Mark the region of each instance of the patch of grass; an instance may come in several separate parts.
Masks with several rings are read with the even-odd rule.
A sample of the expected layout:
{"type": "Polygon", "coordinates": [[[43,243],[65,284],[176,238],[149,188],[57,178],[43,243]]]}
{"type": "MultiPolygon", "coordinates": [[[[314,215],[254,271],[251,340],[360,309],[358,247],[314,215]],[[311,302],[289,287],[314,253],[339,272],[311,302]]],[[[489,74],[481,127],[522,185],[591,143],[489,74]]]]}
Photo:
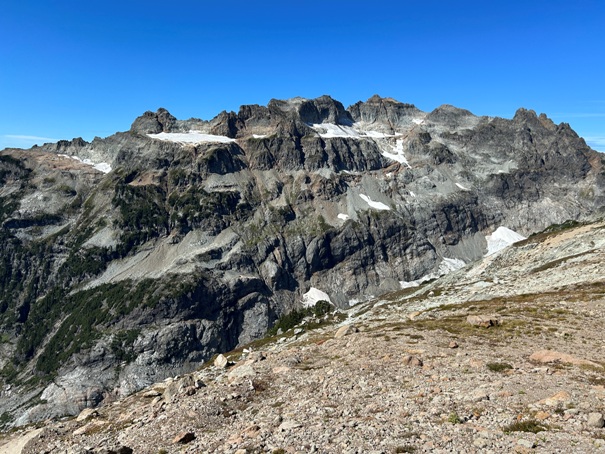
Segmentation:
{"type": "Polygon", "coordinates": [[[487,363],[487,367],[490,371],[502,373],[507,371],[508,370],[512,370],[513,366],[507,363],[487,363]]]}
{"type": "Polygon", "coordinates": [[[597,386],[605,386],[605,377],[597,377],[591,376],[587,378],[587,379],[590,384],[597,386]]]}
{"type": "Polygon", "coordinates": [[[548,426],[540,423],[534,419],[529,419],[527,420],[514,422],[502,428],[505,433],[518,432],[536,433],[548,430],[548,426]]]}
{"type": "Polygon", "coordinates": [[[395,448],[394,452],[397,453],[412,453],[416,452],[416,447],[415,447],[411,445],[405,445],[403,446],[399,446],[395,448]]]}
{"type": "Polygon", "coordinates": [[[447,422],[453,424],[460,424],[463,422],[457,412],[454,412],[450,413],[447,419],[447,422]]]}
{"type": "Polygon", "coordinates": [[[530,237],[524,240],[517,242],[512,245],[515,247],[520,247],[529,244],[536,243],[542,241],[550,236],[555,235],[563,231],[575,228],[586,224],[584,223],[573,220],[568,220],[560,224],[554,224],[539,232],[531,234],[530,237]]]}

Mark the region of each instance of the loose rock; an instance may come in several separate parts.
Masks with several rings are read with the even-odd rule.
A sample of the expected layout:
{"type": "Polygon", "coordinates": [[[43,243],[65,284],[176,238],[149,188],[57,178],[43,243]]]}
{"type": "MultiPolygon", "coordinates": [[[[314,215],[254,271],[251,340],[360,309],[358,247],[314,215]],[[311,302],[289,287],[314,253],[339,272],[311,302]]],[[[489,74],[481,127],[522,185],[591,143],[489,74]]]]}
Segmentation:
{"type": "Polygon", "coordinates": [[[178,434],[178,435],[174,437],[173,442],[175,444],[184,444],[188,443],[192,441],[196,438],[195,434],[192,432],[183,431],[178,434]]]}
{"type": "Polygon", "coordinates": [[[597,428],[603,428],[605,424],[605,421],[602,413],[598,413],[594,412],[588,415],[588,419],[587,424],[588,427],[597,428]]]}

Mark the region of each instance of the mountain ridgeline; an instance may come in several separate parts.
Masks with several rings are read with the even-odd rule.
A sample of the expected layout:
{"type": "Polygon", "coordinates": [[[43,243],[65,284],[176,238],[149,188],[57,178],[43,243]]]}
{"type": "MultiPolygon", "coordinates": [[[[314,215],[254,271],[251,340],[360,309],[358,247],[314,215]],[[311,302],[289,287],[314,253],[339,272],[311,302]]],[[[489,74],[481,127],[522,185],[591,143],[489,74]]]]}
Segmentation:
{"type": "Polygon", "coordinates": [[[1,370],[0,421],[20,424],[77,411],[128,394],[165,377],[191,371],[215,354],[262,337],[282,314],[323,299],[342,309],[379,295],[400,289],[407,283],[481,258],[487,251],[486,236],[502,225],[526,235],[556,223],[599,216],[605,203],[605,159],[564,123],[557,125],[545,116],[520,108],[512,119],[480,117],[446,104],[427,114],[411,105],[376,96],[345,109],[338,101],[324,95],[316,99],[271,100],[267,106],[242,106],[238,113],[224,111],[212,120],[178,120],[163,108],[136,118],[129,130],[103,139],[62,141],[27,150],[9,149],[0,152],[0,366],[1,370]]]}

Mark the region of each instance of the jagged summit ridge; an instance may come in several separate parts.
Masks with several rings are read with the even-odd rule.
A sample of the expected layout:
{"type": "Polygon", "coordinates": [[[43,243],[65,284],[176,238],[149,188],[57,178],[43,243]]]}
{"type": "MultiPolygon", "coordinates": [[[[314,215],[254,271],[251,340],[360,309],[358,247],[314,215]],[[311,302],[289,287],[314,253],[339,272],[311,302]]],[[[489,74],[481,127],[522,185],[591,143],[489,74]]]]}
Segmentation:
{"type": "Polygon", "coordinates": [[[350,126],[355,122],[370,125],[393,132],[393,128],[408,125],[412,120],[424,116],[421,111],[411,104],[401,103],[391,98],[384,98],[374,95],[365,102],[358,102],[347,109],[338,101],[326,95],[313,99],[308,99],[299,97],[286,100],[271,99],[267,106],[251,105],[242,105],[238,113],[224,111],[209,121],[196,120],[178,121],[166,109],[160,108],[156,113],[148,111],[134,121],[130,131],[146,134],[157,134],[163,132],[187,132],[188,128],[202,132],[234,138],[274,129],[278,132],[289,132],[302,135],[310,132],[303,125],[328,123],[336,125],[350,126]]]}

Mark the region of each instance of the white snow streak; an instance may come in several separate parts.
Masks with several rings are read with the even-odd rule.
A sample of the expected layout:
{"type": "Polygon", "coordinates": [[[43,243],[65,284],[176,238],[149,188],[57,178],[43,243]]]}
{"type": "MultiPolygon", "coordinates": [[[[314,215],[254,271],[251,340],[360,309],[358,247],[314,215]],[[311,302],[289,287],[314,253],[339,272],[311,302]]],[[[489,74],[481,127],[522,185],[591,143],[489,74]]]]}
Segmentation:
{"type": "Polygon", "coordinates": [[[384,133],[376,131],[364,130],[357,129],[353,126],[338,125],[331,123],[322,123],[320,124],[315,124],[309,125],[323,138],[349,137],[350,138],[380,138],[395,137],[392,135],[388,135],[384,133]]]}
{"type": "Polygon", "coordinates": [[[344,221],[348,220],[349,218],[348,214],[340,213],[336,216],[340,219],[344,221]]]}
{"type": "Polygon", "coordinates": [[[309,291],[303,295],[302,299],[302,303],[304,307],[311,307],[315,305],[318,301],[323,300],[328,302],[332,304],[332,303],[328,295],[324,292],[312,286],[309,291]]]}
{"type": "Polygon", "coordinates": [[[486,236],[488,248],[486,255],[487,257],[507,247],[516,242],[526,239],[527,238],[523,236],[514,231],[503,226],[501,226],[496,229],[496,231],[491,235],[486,236]]]}
{"type": "Polygon", "coordinates": [[[391,210],[391,208],[385,204],[381,202],[373,201],[367,196],[363,194],[358,195],[366,202],[369,206],[378,210],[391,210]]]}
{"type": "Polygon", "coordinates": [[[146,134],[152,138],[167,141],[181,143],[189,143],[193,144],[200,143],[228,143],[233,142],[236,140],[229,137],[209,134],[205,134],[195,131],[191,131],[188,133],[168,133],[164,132],[156,134],[146,134]]]}
{"type": "Polygon", "coordinates": [[[455,183],[457,187],[465,191],[469,191],[469,189],[465,187],[458,183],[455,183]]]}
{"type": "Polygon", "coordinates": [[[390,153],[382,150],[382,155],[390,159],[406,165],[409,169],[411,167],[403,153],[403,139],[397,139],[396,144],[393,148],[394,153],[390,153]]]}
{"type": "Polygon", "coordinates": [[[71,156],[64,154],[58,154],[58,156],[70,158],[78,161],[84,164],[92,166],[95,169],[104,173],[109,173],[112,169],[110,164],[104,162],[96,163],[89,159],[83,159],[77,156],[71,156]]]}

